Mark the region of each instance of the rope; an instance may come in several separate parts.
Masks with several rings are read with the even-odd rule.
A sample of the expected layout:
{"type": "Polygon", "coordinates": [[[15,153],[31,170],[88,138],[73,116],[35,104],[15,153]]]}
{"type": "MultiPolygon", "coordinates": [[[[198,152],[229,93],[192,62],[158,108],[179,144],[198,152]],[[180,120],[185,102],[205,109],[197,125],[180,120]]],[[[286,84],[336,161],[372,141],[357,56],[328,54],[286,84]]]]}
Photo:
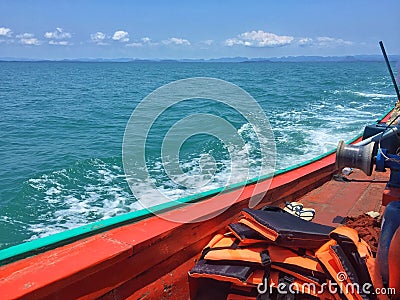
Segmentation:
{"type": "MultiPolygon", "coordinates": [[[[393,158],[389,158],[389,157],[385,155],[381,149],[381,141],[384,134],[388,129],[392,130],[393,129],[389,127],[400,117],[400,114],[399,114],[388,124],[387,125],[385,129],[381,134],[381,136],[379,140],[378,141],[378,152],[379,150],[381,154],[385,159],[385,161],[392,161],[397,163],[400,164],[400,160],[398,159],[393,158]]],[[[400,147],[396,150],[396,154],[397,154],[400,147]]]]}

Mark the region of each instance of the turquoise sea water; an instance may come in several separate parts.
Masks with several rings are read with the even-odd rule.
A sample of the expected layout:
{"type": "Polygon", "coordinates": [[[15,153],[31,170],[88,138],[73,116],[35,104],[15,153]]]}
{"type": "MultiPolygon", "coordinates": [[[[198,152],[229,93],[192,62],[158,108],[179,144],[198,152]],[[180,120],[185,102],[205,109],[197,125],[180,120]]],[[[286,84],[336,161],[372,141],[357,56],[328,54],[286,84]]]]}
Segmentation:
{"type": "MultiPolygon", "coordinates": [[[[374,121],[395,103],[395,95],[384,63],[369,62],[346,63],[117,63],[7,62],[0,63],[0,243],[0,249],[26,241],[141,208],[125,181],[121,151],[125,127],[134,108],[144,97],[157,88],[172,81],[192,77],[213,77],[234,83],[252,95],[265,111],[274,132],[277,154],[277,169],[281,169],[323,153],[335,147],[340,139],[349,139],[362,130],[363,126],[374,121]]],[[[235,115],[234,111],[221,107],[211,101],[189,101],[178,106],[153,126],[151,133],[157,141],[164,133],[169,120],[179,120],[193,112],[215,114],[230,120],[246,142],[246,150],[254,152],[253,163],[257,168],[257,143],[246,123],[235,115]]],[[[210,188],[223,186],[229,173],[225,163],[230,158],[223,144],[211,136],[199,135],[187,141],[182,148],[182,169],[189,173],[197,173],[200,159],[206,154],[212,155],[217,162],[210,188]]],[[[159,151],[158,143],[149,142],[147,164],[158,187],[172,199],[194,193],[196,189],[183,189],[169,179],[158,159],[159,151]]]]}

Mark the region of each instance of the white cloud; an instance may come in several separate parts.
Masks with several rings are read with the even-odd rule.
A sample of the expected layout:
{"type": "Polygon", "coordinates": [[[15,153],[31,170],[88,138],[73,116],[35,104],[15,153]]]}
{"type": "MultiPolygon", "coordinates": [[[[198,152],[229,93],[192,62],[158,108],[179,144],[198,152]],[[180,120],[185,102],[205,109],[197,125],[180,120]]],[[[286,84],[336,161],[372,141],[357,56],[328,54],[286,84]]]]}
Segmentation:
{"type": "Polygon", "coordinates": [[[50,39],[62,40],[63,39],[69,39],[72,37],[71,33],[65,32],[64,32],[63,28],[57,27],[55,31],[51,32],[46,32],[44,35],[45,38],[50,39]]]}
{"type": "Polygon", "coordinates": [[[49,44],[52,45],[56,45],[65,46],[72,45],[74,44],[66,40],[70,39],[72,36],[72,34],[64,31],[63,28],[58,27],[52,32],[46,32],[44,35],[45,38],[50,39],[49,44]]]}
{"type": "Polygon", "coordinates": [[[28,33],[24,33],[16,36],[17,39],[19,39],[19,43],[23,44],[24,45],[36,45],[34,46],[40,45],[40,41],[36,38],[35,39],[34,34],[28,33]]]}
{"type": "Polygon", "coordinates": [[[129,40],[129,33],[125,31],[121,31],[123,30],[119,31],[116,31],[112,37],[113,40],[123,42],[128,42],[129,40]]]}
{"type": "Polygon", "coordinates": [[[105,41],[107,38],[105,34],[101,32],[97,32],[90,35],[91,41],[99,45],[109,45],[105,41]]]}
{"type": "Polygon", "coordinates": [[[320,46],[335,46],[348,45],[352,45],[353,43],[354,42],[348,41],[344,41],[346,40],[336,38],[328,37],[318,37],[316,40],[317,45],[320,46]]]}
{"type": "Polygon", "coordinates": [[[9,28],[4,27],[0,27],[0,36],[2,36],[11,37],[12,35],[12,30],[9,28]]]}
{"type": "Polygon", "coordinates": [[[289,36],[279,36],[275,34],[259,30],[255,31],[245,32],[241,34],[234,38],[227,39],[225,42],[225,46],[243,45],[249,47],[278,47],[285,46],[291,44],[295,37],[289,36]]]}
{"type": "Polygon", "coordinates": [[[191,45],[190,41],[186,39],[173,37],[166,40],[163,40],[162,43],[166,45],[172,45],[170,44],[179,45],[184,45],[188,46],[191,45]]]}
{"type": "Polygon", "coordinates": [[[50,45],[54,45],[67,46],[72,45],[74,44],[68,41],[58,41],[50,40],[49,43],[50,45]]]}
{"type": "Polygon", "coordinates": [[[298,45],[304,47],[308,46],[313,47],[330,47],[351,45],[355,44],[353,42],[344,40],[343,39],[330,37],[325,36],[325,37],[310,38],[308,37],[298,39],[297,42],[298,45]]]}
{"type": "Polygon", "coordinates": [[[128,47],[142,47],[144,46],[143,43],[137,42],[133,42],[125,45],[128,47]]]}
{"type": "Polygon", "coordinates": [[[151,43],[151,39],[148,37],[144,37],[140,39],[142,40],[141,41],[144,43],[151,43]]]}
{"type": "Polygon", "coordinates": [[[153,42],[149,37],[144,37],[140,39],[140,41],[133,42],[128,44],[126,44],[126,46],[131,47],[136,47],[151,46],[155,46],[159,44],[157,42],[153,42]]]}
{"type": "Polygon", "coordinates": [[[314,40],[311,38],[301,38],[298,40],[298,44],[301,46],[309,46],[313,44],[314,40]]]}
{"type": "Polygon", "coordinates": [[[137,40],[134,42],[127,44],[126,45],[126,46],[131,47],[135,47],[152,46],[156,46],[161,44],[166,45],[170,45],[187,46],[191,45],[190,41],[186,39],[174,37],[164,40],[160,42],[154,42],[148,37],[144,37],[139,40],[137,40]]]}

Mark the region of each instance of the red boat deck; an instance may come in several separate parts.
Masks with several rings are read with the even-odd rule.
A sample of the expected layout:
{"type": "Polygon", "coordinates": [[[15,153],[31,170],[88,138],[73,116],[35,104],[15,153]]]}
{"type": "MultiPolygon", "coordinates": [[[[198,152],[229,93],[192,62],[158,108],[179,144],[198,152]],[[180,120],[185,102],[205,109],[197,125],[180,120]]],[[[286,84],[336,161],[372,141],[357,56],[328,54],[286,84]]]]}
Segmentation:
{"type": "Polygon", "coordinates": [[[369,211],[374,211],[382,213],[384,208],[382,205],[382,194],[384,189],[389,178],[389,172],[383,173],[375,172],[369,177],[365,175],[362,171],[354,169],[354,172],[348,176],[351,181],[347,182],[341,181],[337,181],[333,179],[303,196],[297,201],[303,203],[304,207],[314,208],[317,212],[313,221],[319,223],[338,227],[345,216],[357,216],[369,211]]]}

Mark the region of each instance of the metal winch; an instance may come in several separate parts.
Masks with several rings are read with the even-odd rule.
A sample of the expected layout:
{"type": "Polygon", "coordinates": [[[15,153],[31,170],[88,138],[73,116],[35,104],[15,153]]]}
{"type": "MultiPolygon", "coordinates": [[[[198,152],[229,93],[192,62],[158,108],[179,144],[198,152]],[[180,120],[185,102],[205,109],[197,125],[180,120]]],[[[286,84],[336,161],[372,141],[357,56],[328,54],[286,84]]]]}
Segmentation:
{"type": "Polygon", "coordinates": [[[374,164],[376,172],[385,172],[388,168],[390,171],[390,178],[383,193],[382,204],[387,205],[390,201],[400,200],[400,156],[397,151],[400,147],[400,128],[397,126],[382,126],[380,132],[369,137],[366,136],[365,132],[371,131],[370,128],[377,125],[371,125],[366,127],[364,134],[364,140],[353,145],[347,145],[344,141],[340,141],[336,152],[336,167],[341,170],[344,167],[356,168],[362,170],[367,176],[371,176],[374,164]],[[388,148],[381,148],[381,144],[390,145],[388,148]]]}

